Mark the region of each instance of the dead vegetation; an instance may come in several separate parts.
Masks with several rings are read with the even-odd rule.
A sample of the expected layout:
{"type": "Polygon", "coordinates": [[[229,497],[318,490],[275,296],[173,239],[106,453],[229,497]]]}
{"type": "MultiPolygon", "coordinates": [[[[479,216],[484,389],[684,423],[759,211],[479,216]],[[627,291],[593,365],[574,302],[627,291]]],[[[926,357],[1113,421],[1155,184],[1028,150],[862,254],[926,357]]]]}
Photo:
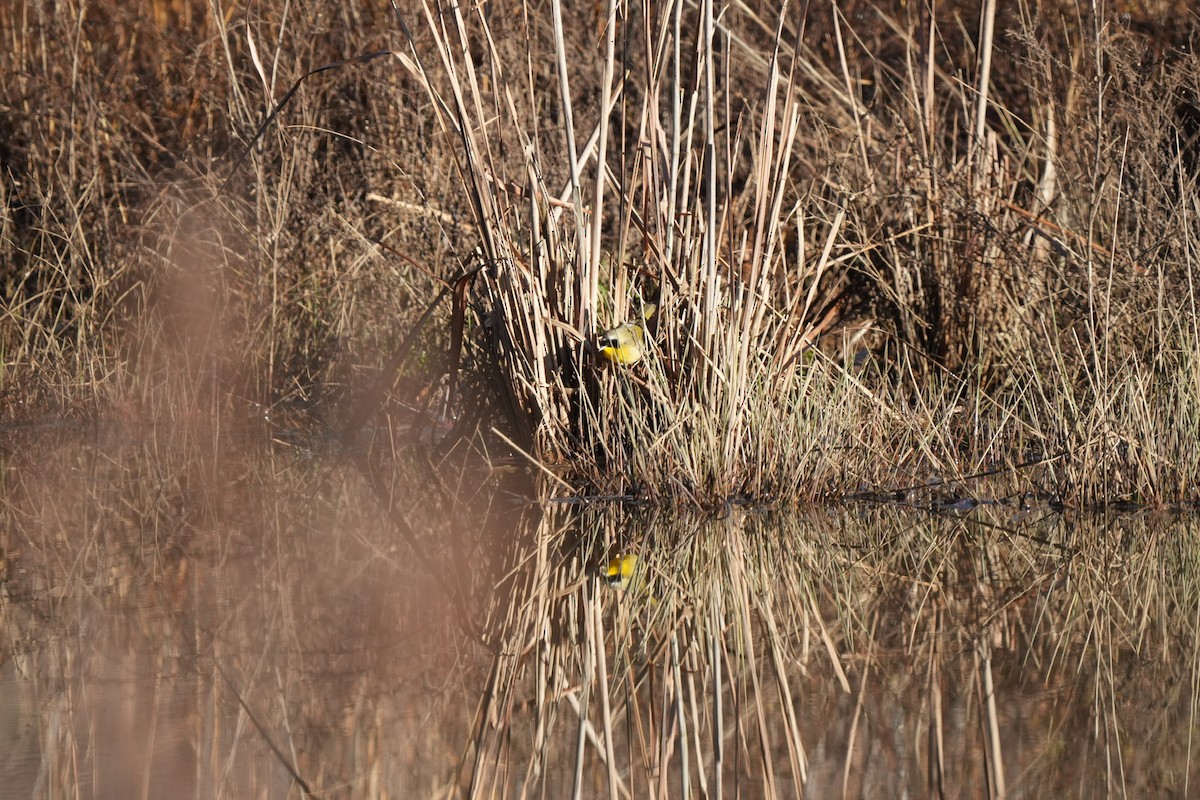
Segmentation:
{"type": "Polygon", "coordinates": [[[404,338],[416,335],[391,387],[389,412],[437,433],[444,447],[464,437],[497,457],[507,449],[557,473],[576,493],[627,494],[706,505],[741,496],[783,501],[891,490],[939,479],[972,488],[972,475],[1009,474],[1005,490],[1032,490],[1064,503],[1195,501],[1200,398],[1194,285],[1197,83],[1193,19],[1125,8],[1106,16],[1071,5],[929,11],[912,5],[597,5],[581,13],[551,1],[512,8],[310,6],[287,15],[218,13],[203,3],[153,3],[148,15],[117,7],[11,5],[3,10],[1,238],[5,417],[164,418],[184,413],[152,404],[172,382],[192,387],[198,408],[309,415],[310,424],[338,426],[404,338]],[[602,370],[592,345],[599,332],[638,314],[643,302],[656,302],[647,358],[630,370],[602,370]],[[282,108],[279,101],[311,70],[375,52],[382,55],[311,75],[282,108]],[[467,273],[450,297],[420,322],[439,290],[467,273]]]}

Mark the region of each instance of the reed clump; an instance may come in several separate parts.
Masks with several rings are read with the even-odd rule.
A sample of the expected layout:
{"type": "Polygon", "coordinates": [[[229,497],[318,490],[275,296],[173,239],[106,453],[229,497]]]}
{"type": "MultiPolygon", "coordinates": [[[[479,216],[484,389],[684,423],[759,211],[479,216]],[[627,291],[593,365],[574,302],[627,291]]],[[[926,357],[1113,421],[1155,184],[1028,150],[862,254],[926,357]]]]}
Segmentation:
{"type": "Polygon", "coordinates": [[[508,451],[558,475],[572,494],[632,495],[708,506],[743,497],[791,501],[950,484],[973,497],[1028,491],[1068,504],[1196,501],[1200,458],[1192,444],[1200,416],[1194,283],[1198,63],[1189,46],[1196,25],[1185,9],[1086,11],[1071,5],[943,10],[894,3],[856,9],[840,4],[598,4],[579,14],[556,2],[503,14],[418,1],[393,10],[318,4],[296,14],[239,17],[181,0],[139,15],[109,6],[3,9],[4,214],[2,218],[4,395],[11,418],[30,408],[65,414],[180,415],[152,404],[169,383],[195,388],[198,407],[309,415],[309,425],[336,425],[371,384],[383,385],[390,415],[435,433],[439,453],[465,438],[493,456],[508,451]],[[606,366],[595,350],[601,332],[640,319],[647,304],[645,356],[632,365],[606,366]],[[412,333],[398,379],[378,367],[412,333]],[[303,79],[312,69],[377,54],[303,79]]]}
{"type": "Polygon", "coordinates": [[[492,361],[510,427],[542,462],[570,461],[568,475],[602,493],[630,493],[704,503],[741,496],[807,498],[957,481],[965,494],[1032,489],[1067,503],[1194,501],[1197,460],[1186,431],[1197,414],[1194,285],[1189,251],[1197,233],[1186,207],[1196,191],[1191,137],[1197,64],[1166,28],[1133,30],[1101,17],[1058,26],[1067,9],[1001,16],[986,7],[961,29],[921,11],[876,9],[851,20],[840,6],[718,10],[708,2],[633,11],[617,5],[598,24],[595,70],[581,74],[555,3],[551,22],[496,20],[480,13],[433,17],[422,41],[435,56],[404,61],[427,87],[448,133],[463,144],[459,162],[480,223],[486,268],[474,290],[487,321],[477,357],[492,361]],[[645,359],[626,369],[601,369],[590,345],[602,330],[631,318],[647,292],[657,303],[645,359]],[[530,54],[513,58],[511,27],[524,28],[530,54]],[[549,103],[563,127],[544,128],[537,115],[549,103]],[[483,43],[467,64],[463,41],[483,43]]]}

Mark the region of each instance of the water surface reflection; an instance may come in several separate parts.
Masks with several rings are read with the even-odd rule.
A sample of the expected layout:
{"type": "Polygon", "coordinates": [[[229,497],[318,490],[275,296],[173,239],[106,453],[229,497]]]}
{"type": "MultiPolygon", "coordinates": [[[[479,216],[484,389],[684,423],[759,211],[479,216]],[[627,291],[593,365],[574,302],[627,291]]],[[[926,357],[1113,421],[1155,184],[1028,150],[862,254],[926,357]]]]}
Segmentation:
{"type": "Polygon", "coordinates": [[[625,508],[523,503],[512,471],[433,470],[428,453],[388,456],[259,445],[253,436],[145,436],[42,444],[36,460],[11,451],[5,462],[0,605],[8,645],[0,667],[0,780],[10,797],[269,797],[608,796],[1009,797],[1188,796],[1197,674],[1197,523],[1192,516],[1142,513],[1067,515],[996,505],[951,515],[889,506],[854,505],[784,513],[735,509],[716,519],[625,508]],[[604,573],[611,558],[637,556],[623,587],[604,573]]]}

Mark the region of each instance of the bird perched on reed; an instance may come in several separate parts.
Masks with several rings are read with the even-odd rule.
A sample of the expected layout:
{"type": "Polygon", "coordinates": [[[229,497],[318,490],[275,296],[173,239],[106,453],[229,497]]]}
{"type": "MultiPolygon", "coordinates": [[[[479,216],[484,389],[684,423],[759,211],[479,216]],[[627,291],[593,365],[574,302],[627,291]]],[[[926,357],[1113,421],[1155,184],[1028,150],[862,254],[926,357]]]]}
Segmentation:
{"type": "MultiPolygon", "coordinates": [[[[642,324],[628,322],[601,333],[598,342],[598,352],[611,363],[626,366],[636,364],[645,355],[645,332],[642,324]]],[[[655,311],[655,305],[647,304],[643,310],[643,322],[648,321],[655,311]]]]}
{"type": "Polygon", "coordinates": [[[603,332],[598,341],[598,349],[601,355],[609,361],[619,365],[631,365],[639,361],[644,356],[644,332],[642,326],[632,323],[626,323],[603,332]]]}

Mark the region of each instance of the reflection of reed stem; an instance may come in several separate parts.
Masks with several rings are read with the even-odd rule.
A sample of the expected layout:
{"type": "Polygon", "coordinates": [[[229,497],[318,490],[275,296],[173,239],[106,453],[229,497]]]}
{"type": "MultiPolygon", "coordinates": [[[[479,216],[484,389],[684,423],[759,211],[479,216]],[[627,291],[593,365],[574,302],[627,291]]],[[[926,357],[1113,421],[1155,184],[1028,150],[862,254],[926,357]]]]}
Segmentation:
{"type": "Polygon", "coordinates": [[[986,638],[990,633],[986,628],[977,643],[977,657],[980,662],[988,725],[989,748],[991,757],[990,762],[991,781],[994,791],[993,797],[1002,800],[1006,797],[1006,792],[1000,736],[995,699],[995,694],[991,666],[990,644],[986,638]]]}
{"type": "Polygon", "coordinates": [[[264,726],[260,723],[252,710],[246,702],[237,687],[226,673],[218,661],[214,660],[214,664],[217,670],[221,675],[255,728],[266,743],[279,762],[299,785],[306,796],[313,793],[309,785],[284,753],[275,743],[264,726]]]}

